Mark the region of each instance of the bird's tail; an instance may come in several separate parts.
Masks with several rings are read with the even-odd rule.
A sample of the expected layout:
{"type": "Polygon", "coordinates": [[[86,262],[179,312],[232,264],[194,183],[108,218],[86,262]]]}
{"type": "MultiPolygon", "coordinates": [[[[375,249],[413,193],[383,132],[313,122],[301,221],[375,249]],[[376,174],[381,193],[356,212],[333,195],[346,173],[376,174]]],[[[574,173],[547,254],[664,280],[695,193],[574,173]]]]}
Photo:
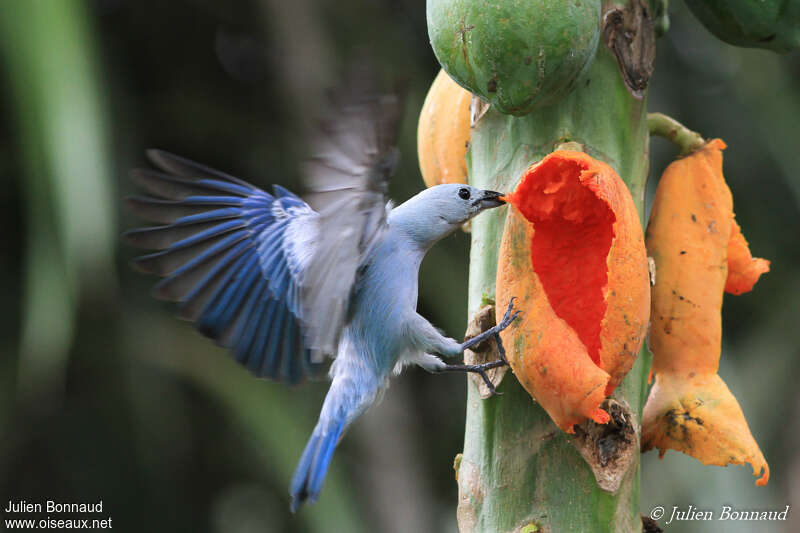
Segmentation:
{"type": "Polygon", "coordinates": [[[363,413],[385,386],[386,377],[373,374],[360,356],[354,357],[345,338],[339,349],[339,355],[331,367],[332,383],[322,407],[319,420],[309,440],[297,466],[290,485],[291,509],[294,513],[302,504],[315,502],[319,495],[335,448],[342,434],[351,422],[363,413]]]}
{"type": "Polygon", "coordinates": [[[315,502],[320,492],[332,458],[334,450],[345,426],[345,419],[333,423],[320,420],[308,442],[297,466],[290,485],[291,505],[291,511],[295,512],[301,505],[307,502],[311,503],[315,502]]]}

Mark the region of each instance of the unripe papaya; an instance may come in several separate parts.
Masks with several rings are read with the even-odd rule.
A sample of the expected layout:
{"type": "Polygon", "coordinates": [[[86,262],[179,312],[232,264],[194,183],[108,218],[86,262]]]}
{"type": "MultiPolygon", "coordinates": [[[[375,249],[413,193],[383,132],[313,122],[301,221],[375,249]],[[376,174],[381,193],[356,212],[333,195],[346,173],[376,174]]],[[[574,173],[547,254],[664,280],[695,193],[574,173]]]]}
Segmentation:
{"type": "Polygon", "coordinates": [[[418,144],[418,156],[422,177],[428,187],[445,183],[467,183],[466,153],[470,135],[470,106],[472,94],[461,87],[450,78],[445,71],[441,70],[435,79],[426,97],[419,119],[417,136],[418,144]]]}
{"type": "Polygon", "coordinates": [[[800,0],[686,0],[687,6],[708,30],[718,38],[730,44],[743,47],[765,48],[780,53],[785,53],[800,48],[800,0]]]}
{"type": "Polygon", "coordinates": [[[572,91],[578,78],[594,57],[600,33],[600,2],[593,0],[527,0],[523,2],[512,0],[427,0],[428,33],[435,55],[446,72],[462,86],[490,103],[500,112],[519,116],[556,102],[572,91]]]}

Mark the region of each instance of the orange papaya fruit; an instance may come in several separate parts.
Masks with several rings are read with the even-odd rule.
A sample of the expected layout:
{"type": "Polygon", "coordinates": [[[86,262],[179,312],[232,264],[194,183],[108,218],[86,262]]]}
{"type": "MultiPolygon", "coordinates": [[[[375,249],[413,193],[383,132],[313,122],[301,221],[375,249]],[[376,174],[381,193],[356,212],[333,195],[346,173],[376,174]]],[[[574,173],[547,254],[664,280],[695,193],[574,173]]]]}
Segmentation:
{"type": "Polygon", "coordinates": [[[608,414],[599,406],[622,380],[635,361],[645,336],[649,317],[650,297],[649,276],[643,236],[636,208],[625,184],[610,166],[582,152],[559,150],[548,155],[525,172],[514,192],[504,197],[510,205],[501,242],[496,283],[496,300],[498,311],[504,309],[512,297],[517,296],[521,316],[501,334],[512,370],[522,385],[564,431],[573,433],[573,425],[588,418],[600,423],[608,422],[608,414]]]}
{"type": "Polygon", "coordinates": [[[652,289],[651,325],[649,343],[653,357],[652,372],[656,378],[644,408],[642,424],[642,450],[658,448],[662,457],[667,449],[681,451],[708,465],[751,464],[756,475],[764,471],[757,484],[766,484],[769,477],[769,467],[752,435],[737,401],[717,373],[721,351],[721,312],[724,292],[745,293],[769,267],[769,261],[752,257],[734,217],[732,196],[722,174],[722,151],[726,144],[716,138],[689,155],[670,164],[659,182],[646,233],[647,250],[656,265],[655,284],[652,289]]]}
{"type": "Polygon", "coordinates": [[[727,254],[728,272],[725,288],[725,292],[738,295],[751,291],[761,274],[769,271],[769,261],[761,258],[753,258],[746,241],[737,222],[733,219],[731,237],[728,244],[727,254]]]}
{"type": "Polygon", "coordinates": [[[444,70],[440,70],[426,96],[418,123],[417,141],[419,165],[423,179],[428,187],[445,183],[467,183],[466,153],[470,137],[470,106],[472,95],[453,81],[444,70]]]}

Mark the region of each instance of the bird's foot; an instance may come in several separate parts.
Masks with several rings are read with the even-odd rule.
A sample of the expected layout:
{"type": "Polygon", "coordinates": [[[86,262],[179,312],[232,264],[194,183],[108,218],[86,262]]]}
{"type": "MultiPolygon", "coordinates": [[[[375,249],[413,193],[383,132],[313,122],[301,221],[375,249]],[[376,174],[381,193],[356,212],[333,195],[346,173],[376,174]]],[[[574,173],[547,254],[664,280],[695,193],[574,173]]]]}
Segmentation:
{"type": "Polygon", "coordinates": [[[516,298],[512,297],[502,319],[497,325],[462,343],[461,348],[461,352],[478,344],[491,337],[495,339],[499,356],[498,360],[480,364],[449,364],[439,368],[437,371],[444,372],[470,372],[479,374],[492,395],[501,395],[502,393],[497,392],[495,387],[491,380],[486,373],[487,370],[508,365],[506,354],[502,341],[499,334],[511,324],[519,316],[520,311],[515,311],[513,305],[516,298]]]}
{"type": "Polygon", "coordinates": [[[491,394],[492,395],[501,395],[502,393],[497,392],[494,385],[486,373],[487,370],[509,364],[503,359],[486,363],[473,365],[463,364],[451,364],[445,365],[437,370],[443,372],[470,372],[479,374],[485,383],[491,394]]]}
{"type": "Polygon", "coordinates": [[[512,297],[509,303],[505,313],[502,319],[497,325],[462,343],[461,348],[462,352],[483,341],[490,337],[494,336],[497,342],[499,353],[500,351],[501,360],[505,361],[505,353],[500,340],[499,333],[508,327],[520,314],[519,310],[515,311],[513,306],[516,297],[512,297]]]}
{"type": "Polygon", "coordinates": [[[509,365],[506,355],[505,349],[499,334],[497,332],[494,336],[496,343],[498,354],[499,360],[503,362],[507,365],[509,365]]]}

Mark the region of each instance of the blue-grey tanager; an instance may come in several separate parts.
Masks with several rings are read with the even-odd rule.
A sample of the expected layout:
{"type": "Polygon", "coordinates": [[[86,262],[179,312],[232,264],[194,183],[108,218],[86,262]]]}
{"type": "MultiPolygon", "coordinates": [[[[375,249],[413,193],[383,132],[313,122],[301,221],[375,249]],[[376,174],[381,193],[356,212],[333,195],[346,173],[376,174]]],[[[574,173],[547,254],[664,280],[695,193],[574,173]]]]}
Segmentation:
{"type": "Polygon", "coordinates": [[[463,344],[442,335],[431,323],[416,312],[419,266],[429,247],[484,210],[502,205],[499,193],[460,184],[435,185],[394,208],[385,198],[388,181],[397,158],[394,142],[399,99],[352,86],[345,97],[333,95],[333,114],[323,122],[305,173],[309,204],[277,185],[270,194],[232,176],[161,151],[147,152],[156,169],[133,170],[132,177],[150,196],[128,198],[128,205],[141,217],[162,224],[128,232],[124,237],[133,245],[160,251],[135,259],[137,268],[166,277],[153,289],[156,297],[180,302],[180,316],[193,321],[198,330],[232,351],[236,360],[257,375],[294,384],[321,371],[327,356],[335,357],[329,373],[332,382],[316,426],[301,457],[291,484],[292,510],[318,497],[334,450],[343,432],[379,395],[392,375],[411,363],[433,372],[456,370],[478,372],[492,388],[483,370],[504,364],[504,359],[482,365],[446,365],[438,356],[460,356],[466,348],[500,332],[516,318],[510,307],[498,325],[463,344]]]}

